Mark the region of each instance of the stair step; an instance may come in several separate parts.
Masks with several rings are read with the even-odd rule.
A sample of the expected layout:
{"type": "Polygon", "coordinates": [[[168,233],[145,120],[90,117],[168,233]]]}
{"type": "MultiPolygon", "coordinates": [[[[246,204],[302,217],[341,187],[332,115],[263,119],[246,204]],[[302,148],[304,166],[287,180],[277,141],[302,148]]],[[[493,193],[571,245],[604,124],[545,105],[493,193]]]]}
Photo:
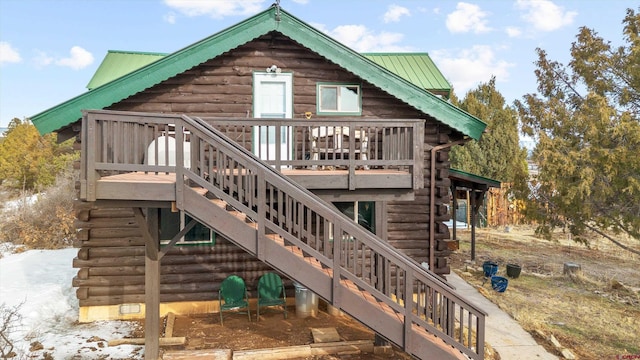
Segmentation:
{"type": "Polygon", "coordinates": [[[194,186],[190,188],[200,195],[204,196],[205,195],[208,193],[208,190],[202,187],[196,186],[194,186]]]}
{"type": "Polygon", "coordinates": [[[214,199],[209,199],[209,201],[217,206],[222,209],[224,209],[230,214],[234,216],[238,219],[246,223],[250,226],[257,229],[257,223],[248,217],[243,213],[230,206],[226,201],[216,198],[214,199]]]}

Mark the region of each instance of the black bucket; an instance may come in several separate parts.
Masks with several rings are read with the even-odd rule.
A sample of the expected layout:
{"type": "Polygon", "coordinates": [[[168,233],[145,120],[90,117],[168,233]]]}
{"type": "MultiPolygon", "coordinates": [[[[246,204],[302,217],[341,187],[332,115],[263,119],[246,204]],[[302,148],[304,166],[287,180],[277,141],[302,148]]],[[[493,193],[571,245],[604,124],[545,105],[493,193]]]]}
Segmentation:
{"type": "Polygon", "coordinates": [[[521,266],[516,264],[507,264],[506,266],[506,270],[507,276],[514,279],[519,277],[521,272],[521,266]]]}

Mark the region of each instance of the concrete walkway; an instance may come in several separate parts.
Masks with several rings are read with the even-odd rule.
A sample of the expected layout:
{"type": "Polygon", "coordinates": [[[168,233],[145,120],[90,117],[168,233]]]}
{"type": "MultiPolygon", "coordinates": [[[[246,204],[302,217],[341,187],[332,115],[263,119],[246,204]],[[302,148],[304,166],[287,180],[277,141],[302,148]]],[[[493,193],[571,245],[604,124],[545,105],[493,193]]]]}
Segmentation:
{"type": "Polygon", "coordinates": [[[520,326],[516,321],[503,311],[496,305],[483,296],[477,289],[468,283],[455,273],[451,272],[447,277],[448,282],[453,285],[462,296],[476,305],[487,313],[485,328],[485,336],[486,342],[500,354],[501,360],[557,360],[558,357],[549,353],[541,346],[537,344],[533,337],[520,326]]]}

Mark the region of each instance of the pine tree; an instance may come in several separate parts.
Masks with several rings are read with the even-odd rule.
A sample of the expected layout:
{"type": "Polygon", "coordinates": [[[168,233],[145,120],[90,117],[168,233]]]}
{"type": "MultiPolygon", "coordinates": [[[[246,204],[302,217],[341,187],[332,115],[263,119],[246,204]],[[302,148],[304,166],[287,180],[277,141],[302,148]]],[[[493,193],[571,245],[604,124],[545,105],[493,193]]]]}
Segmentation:
{"type": "Polygon", "coordinates": [[[504,182],[517,183],[519,188],[524,188],[527,170],[526,161],[526,150],[521,148],[519,144],[518,121],[518,115],[516,111],[505,103],[505,99],[495,87],[495,77],[488,82],[481,84],[475,89],[468,92],[458,106],[468,112],[478,117],[487,123],[487,130],[478,142],[471,142],[462,147],[455,147],[451,154],[452,167],[461,170],[504,182]]]}
{"type": "Polygon", "coordinates": [[[628,8],[624,21],[623,45],[616,48],[602,38],[592,29],[581,28],[571,48],[572,60],[566,65],[550,60],[544,50],[537,49],[538,56],[536,74],[538,82],[538,94],[529,94],[515,103],[522,120],[522,130],[538,140],[533,156],[539,167],[538,183],[529,206],[530,214],[540,221],[542,232],[549,233],[555,226],[567,226],[577,239],[586,241],[584,235],[587,228],[607,237],[607,233],[624,233],[640,241],[640,15],[628,8]]]}

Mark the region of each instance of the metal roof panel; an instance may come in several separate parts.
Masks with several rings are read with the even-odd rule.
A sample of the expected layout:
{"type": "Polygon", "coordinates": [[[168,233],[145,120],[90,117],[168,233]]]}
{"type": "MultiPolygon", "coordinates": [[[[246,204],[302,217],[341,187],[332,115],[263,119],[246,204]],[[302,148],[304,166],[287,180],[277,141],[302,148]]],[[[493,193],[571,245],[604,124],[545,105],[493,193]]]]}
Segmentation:
{"type": "Polygon", "coordinates": [[[161,53],[139,52],[125,51],[109,50],[102,62],[87,85],[87,89],[91,90],[129,73],[145,66],[166,56],[167,54],[161,53]]]}

